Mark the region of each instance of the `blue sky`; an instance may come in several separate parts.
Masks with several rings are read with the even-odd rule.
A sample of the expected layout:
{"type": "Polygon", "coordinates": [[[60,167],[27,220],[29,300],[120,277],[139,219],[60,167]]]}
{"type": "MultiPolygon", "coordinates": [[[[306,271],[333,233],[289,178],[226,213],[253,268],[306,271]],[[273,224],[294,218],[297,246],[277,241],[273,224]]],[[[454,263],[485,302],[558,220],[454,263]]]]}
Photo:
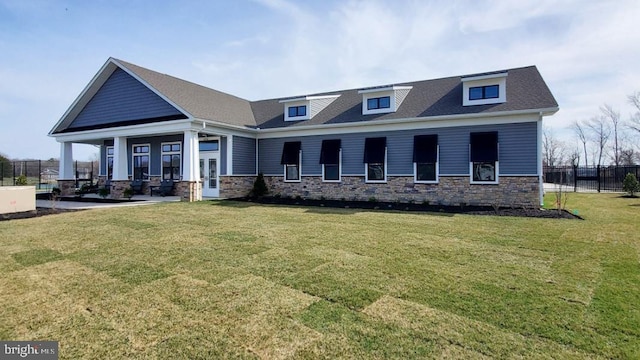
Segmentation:
{"type": "MultiPolygon", "coordinates": [[[[503,1],[288,1],[284,0],[188,1],[116,1],[0,0],[0,152],[13,158],[50,158],[59,156],[59,145],[46,135],[107,59],[111,56],[251,100],[468,74],[536,64],[560,104],[561,111],[544,123],[566,140],[572,135],[566,128],[572,121],[588,119],[597,114],[600,105],[607,103],[618,109],[625,118],[633,111],[626,100],[627,95],[640,90],[640,34],[636,22],[640,17],[640,0],[590,1],[507,0],[503,1]]],[[[73,149],[76,160],[90,159],[96,150],[89,146],[79,146],[73,149]]]]}

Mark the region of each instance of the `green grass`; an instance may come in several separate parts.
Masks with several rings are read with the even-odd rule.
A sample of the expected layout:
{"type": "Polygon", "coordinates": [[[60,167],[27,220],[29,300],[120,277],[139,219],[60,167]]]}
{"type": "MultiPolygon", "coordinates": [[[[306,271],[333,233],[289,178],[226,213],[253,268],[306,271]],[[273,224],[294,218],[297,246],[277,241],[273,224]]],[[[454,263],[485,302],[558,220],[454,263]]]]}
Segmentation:
{"type": "Polygon", "coordinates": [[[0,340],[60,340],[60,358],[161,358],[186,359],[237,358],[402,358],[640,358],[640,199],[625,199],[616,194],[570,194],[568,205],[586,220],[547,219],[368,211],[338,209],[270,206],[230,202],[167,203],[149,206],[83,211],[0,223],[0,340]]]}

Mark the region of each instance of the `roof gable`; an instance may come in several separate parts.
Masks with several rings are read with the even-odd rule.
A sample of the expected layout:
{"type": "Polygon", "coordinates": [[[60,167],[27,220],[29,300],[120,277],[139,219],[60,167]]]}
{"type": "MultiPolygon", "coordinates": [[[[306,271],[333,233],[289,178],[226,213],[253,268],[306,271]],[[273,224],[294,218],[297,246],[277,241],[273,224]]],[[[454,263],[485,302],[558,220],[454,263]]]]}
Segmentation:
{"type": "Polygon", "coordinates": [[[123,70],[118,67],[108,78],[64,131],[73,131],[133,124],[143,122],[152,122],[165,120],[184,119],[185,115],[177,109],[123,70]]]}

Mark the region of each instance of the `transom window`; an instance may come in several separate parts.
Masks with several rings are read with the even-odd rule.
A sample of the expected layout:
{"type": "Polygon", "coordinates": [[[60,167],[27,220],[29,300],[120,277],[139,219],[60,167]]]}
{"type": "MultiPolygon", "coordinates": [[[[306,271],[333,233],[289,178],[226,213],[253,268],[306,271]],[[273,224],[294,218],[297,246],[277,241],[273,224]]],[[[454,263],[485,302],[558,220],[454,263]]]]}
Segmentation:
{"type": "Polygon", "coordinates": [[[133,145],[133,180],[149,180],[149,170],[150,148],[150,144],[145,144],[141,145],[133,145]]]}
{"type": "Polygon", "coordinates": [[[112,179],[113,169],[114,150],[114,146],[107,146],[106,149],[106,174],[108,179],[112,179]]]}
{"type": "Polygon", "coordinates": [[[469,100],[493,99],[499,97],[499,85],[489,85],[483,86],[473,87],[469,88],[469,100]]]}
{"type": "Polygon", "coordinates": [[[288,107],[288,116],[291,117],[297,117],[306,116],[307,110],[306,104],[302,106],[292,106],[288,107]]]}
{"type": "Polygon", "coordinates": [[[218,140],[215,140],[211,141],[200,141],[199,144],[199,151],[218,151],[219,149],[219,144],[218,140]]]}
{"type": "Polygon", "coordinates": [[[384,97],[371,98],[367,99],[367,109],[369,110],[390,108],[390,96],[386,96],[384,97]]]}
{"type": "Polygon", "coordinates": [[[365,182],[377,182],[381,183],[386,182],[386,137],[380,137],[378,138],[366,138],[365,141],[364,157],[365,169],[365,182]]]}
{"type": "Polygon", "coordinates": [[[176,181],[180,180],[181,172],[181,142],[176,142],[174,143],[162,143],[161,147],[162,151],[162,180],[172,180],[176,181]]]}
{"type": "Polygon", "coordinates": [[[299,182],[301,179],[301,142],[285,142],[283,148],[281,160],[281,164],[284,165],[284,172],[285,182],[299,182]]]}

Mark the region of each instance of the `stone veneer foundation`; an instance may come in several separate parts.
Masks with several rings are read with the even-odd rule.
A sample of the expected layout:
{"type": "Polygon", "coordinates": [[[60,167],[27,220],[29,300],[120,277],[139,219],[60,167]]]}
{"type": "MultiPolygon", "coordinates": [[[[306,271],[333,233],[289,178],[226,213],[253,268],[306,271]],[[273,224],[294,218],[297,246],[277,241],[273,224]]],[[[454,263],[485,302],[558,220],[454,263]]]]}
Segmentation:
{"type": "Polygon", "coordinates": [[[60,193],[61,196],[74,196],[75,194],[75,187],[76,183],[75,180],[59,180],[57,181],[58,185],[58,189],[59,188],[61,192],[60,193]]]}
{"type": "Polygon", "coordinates": [[[278,194],[282,196],[298,196],[318,199],[322,197],[327,199],[367,201],[374,198],[378,201],[424,203],[455,206],[462,205],[478,206],[539,207],[539,178],[534,176],[512,177],[499,177],[499,184],[470,184],[469,177],[450,176],[440,176],[438,184],[418,184],[413,182],[413,177],[388,177],[387,182],[380,184],[365,183],[364,177],[343,176],[342,181],[338,183],[322,182],[321,177],[302,177],[301,182],[284,182],[283,177],[265,176],[265,180],[271,196],[278,194]]]}
{"type": "Polygon", "coordinates": [[[248,196],[252,189],[256,178],[256,176],[221,176],[219,179],[219,185],[220,189],[219,193],[219,197],[224,198],[236,198],[248,196]]]}

